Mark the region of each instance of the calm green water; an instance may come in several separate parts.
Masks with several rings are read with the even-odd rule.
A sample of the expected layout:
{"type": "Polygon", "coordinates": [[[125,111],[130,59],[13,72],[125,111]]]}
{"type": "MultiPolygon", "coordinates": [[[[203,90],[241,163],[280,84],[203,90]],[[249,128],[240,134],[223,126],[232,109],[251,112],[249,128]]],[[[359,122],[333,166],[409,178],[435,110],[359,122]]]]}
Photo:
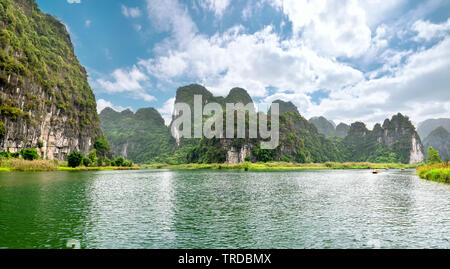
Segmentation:
{"type": "Polygon", "coordinates": [[[81,242],[81,248],[450,248],[450,185],[425,181],[414,175],[414,171],[383,171],[378,175],[372,175],[369,170],[349,171],[259,172],[190,171],[142,170],[138,171],[20,173],[0,173],[0,248],[65,248],[68,240],[74,239],[81,242]]]}

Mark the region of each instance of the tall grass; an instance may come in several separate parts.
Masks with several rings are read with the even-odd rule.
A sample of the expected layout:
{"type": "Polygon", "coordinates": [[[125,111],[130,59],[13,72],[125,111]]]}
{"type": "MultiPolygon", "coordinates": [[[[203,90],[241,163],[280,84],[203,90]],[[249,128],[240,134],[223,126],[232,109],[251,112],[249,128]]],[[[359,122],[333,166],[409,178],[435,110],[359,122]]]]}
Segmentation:
{"type": "Polygon", "coordinates": [[[2,167],[4,171],[55,171],[59,168],[58,167],[57,163],[53,161],[43,160],[35,160],[31,161],[20,159],[9,159],[5,160],[1,160],[1,166],[2,167]]]}
{"type": "Polygon", "coordinates": [[[441,163],[430,165],[424,165],[417,168],[419,177],[423,178],[423,179],[435,181],[440,182],[450,183],[450,163],[446,162],[448,163],[441,163]]]}
{"type": "Polygon", "coordinates": [[[338,163],[334,162],[320,163],[303,163],[281,162],[255,163],[245,162],[240,164],[183,164],[177,165],[159,164],[155,164],[144,166],[145,168],[156,169],[169,169],[192,170],[201,170],[205,169],[218,170],[223,169],[246,170],[296,170],[329,169],[389,169],[412,168],[416,168],[417,164],[411,165],[396,163],[370,163],[366,162],[362,163],[354,162],[338,163]]]}

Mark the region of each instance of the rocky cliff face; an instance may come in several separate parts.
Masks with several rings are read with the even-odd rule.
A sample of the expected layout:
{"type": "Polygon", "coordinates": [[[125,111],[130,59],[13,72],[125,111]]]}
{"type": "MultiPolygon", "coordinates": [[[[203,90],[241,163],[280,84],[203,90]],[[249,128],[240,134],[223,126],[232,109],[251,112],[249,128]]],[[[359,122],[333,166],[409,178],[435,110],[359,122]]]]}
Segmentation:
{"type": "Polygon", "coordinates": [[[88,151],[95,139],[102,137],[99,120],[97,115],[95,98],[88,84],[86,71],[79,63],[74,53],[73,47],[64,25],[54,18],[41,12],[33,0],[1,0],[0,8],[0,120],[5,128],[5,132],[0,138],[0,150],[8,150],[15,152],[27,147],[37,147],[44,158],[64,160],[69,152],[73,150],[88,151]]]}
{"type": "Polygon", "coordinates": [[[368,130],[363,122],[359,122],[353,123],[350,127],[348,134],[344,139],[344,143],[349,147],[353,158],[359,161],[375,161],[379,158],[383,158],[390,155],[389,161],[400,161],[404,163],[417,163],[423,161],[424,157],[424,150],[420,139],[414,127],[408,118],[399,113],[393,116],[391,120],[386,119],[382,125],[376,124],[372,131],[368,130]]]}
{"type": "MultiPolygon", "coordinates": [[[[279,105],[280,119],[280,128],[279,133],[280,141],[279,145],[276,149],[268,150],[261,149],[260,146],[262,139],[258,138],[232,139],[180,139],[179,148],[190,148],[187,157],[187,162],[215,162],[240,163],[246,160],[257,161],[286,160],[303,162],[312,161],[318,162],[331,160],[335,162],[339,160],[337,149],[332,142],[327,140],[324,136],[320,135],[315,127],[300,115],[297,108],[293,103],[280,100],[273,101],[279,105]]],[[[175,103],[182,102],[189,104],[193,104],[193,95],[203,95],[203,102],[216,102],[224,106],[225,103],[240,103],[247,104],[253,102],[248,94],[244,89],[238,88],[232,89],[226,98],[213,96],[207,89],[199,85],[193,85],[185,86],[178,89],[175,103]]],[[[265,113],[259,112],[259,116],[268,117],[265,113]]],[[[267,113],[271,115],[271,109],[267,113]]]]}

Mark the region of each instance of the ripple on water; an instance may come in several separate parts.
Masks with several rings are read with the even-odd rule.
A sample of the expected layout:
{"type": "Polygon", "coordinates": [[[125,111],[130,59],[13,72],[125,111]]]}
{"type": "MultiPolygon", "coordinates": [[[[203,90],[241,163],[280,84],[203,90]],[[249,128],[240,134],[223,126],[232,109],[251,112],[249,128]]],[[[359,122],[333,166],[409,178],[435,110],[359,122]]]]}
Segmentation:
{"type": "Polygon", "coordinates": [[[0,248],[64,248],[68,240],[78,240],[83,248],[450,248],[450,210],[448,206],[450,195],[450,185],[421,180],[411,171],[402,172],[391,169],[375,176],[366,170],[279,172],[192,171],[141,170],[133,171],[26,173],[0,174],[0,248]]]}

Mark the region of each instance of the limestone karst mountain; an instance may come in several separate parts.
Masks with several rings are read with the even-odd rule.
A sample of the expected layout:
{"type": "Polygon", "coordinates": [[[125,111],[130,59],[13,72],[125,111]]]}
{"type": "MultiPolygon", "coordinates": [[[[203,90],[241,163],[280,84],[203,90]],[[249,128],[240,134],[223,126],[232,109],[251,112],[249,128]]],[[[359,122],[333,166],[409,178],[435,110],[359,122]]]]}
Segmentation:
{"type": "Polygon", "coordinates": [[[88,83],[86,70],[79,62],[74,52],[70,37],[64,25],[54,17],[42,13],[35,2],[31,0],[2,0],[0,4],[0,127],[0,150],[19,151],[24,148],[37,147],[44,158],[64,160],[69,152],[73,150],[78,150],[86,152],[90,149],[95,139],[103,137],[96,109],[96,102],[95,97],[88,83]]]}
{"type": "MultiPolygon", "coordinates": [[[[302,117],[297,107],[291,102],[275,100],[279,107],[280,126],[279,133],[279,145],[274,149],[270,150],[261,148],[262,138],[215,138],[211,139],[201,138],[190,139],[182,138],[177,141],[170,135],[169,127],[165,126],[163,120],[157,111],[151,108],[145,109],[146,113],[140,110],[134,114],[130,111],[116,112],[111,109],[105,109],[100,115],[102,122],[102,126],[110,142],[115,154],[124,155],[134,161],[139,162],[166,161],[172,162],[229,163],[238,163],[246,161],[281,161],[309,162],[344,161],[399,162],[407,163],[423,161],[424,150],[421,141],[409,119],[401,114],[394,115],[390,120],[386,119],[382,126],[378,123],[372,131],[368,130],[363,122],[357,122],[349,126],[340,123],[334,130],[333,137],[328,138],[319,132],[315,125],[302,117]]],[[[178,89],[176,94],[175,103],[187,103],[193,112],[194,95],[202,95],[203,104],[214,102],[221,104],[225,109],[225,103],[230,102],[247,104],[253,102],[245,89],[237,88],[232,89],[227,97],[215,96],[204,87],[195,83],[178,89]]],[[[257,116],[268,116],[263,112],[259,112],[257,116]]],[[[334,127],[329,121],[323,118],[330,126],[334,127]]],[[[267,113],[270,117],[271,108],[267,113]]],[[[204,115],[203,121],[209,116],[204,115]]]]}

